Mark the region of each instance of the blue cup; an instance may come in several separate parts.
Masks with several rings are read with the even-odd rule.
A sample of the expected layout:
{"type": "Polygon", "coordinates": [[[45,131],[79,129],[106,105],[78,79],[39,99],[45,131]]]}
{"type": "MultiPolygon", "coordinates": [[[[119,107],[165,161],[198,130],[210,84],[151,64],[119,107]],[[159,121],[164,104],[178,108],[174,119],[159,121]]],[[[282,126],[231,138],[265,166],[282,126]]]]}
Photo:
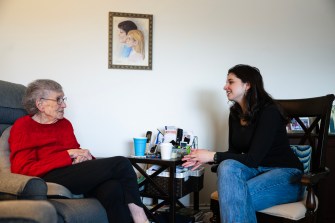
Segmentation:
{"type": "Polygon", "coordinates": [[[133,137],[134,143],[135,156],[145,156],[146,144],[147,138],[145,137],[135,137],[134,139],[133,137]]]}

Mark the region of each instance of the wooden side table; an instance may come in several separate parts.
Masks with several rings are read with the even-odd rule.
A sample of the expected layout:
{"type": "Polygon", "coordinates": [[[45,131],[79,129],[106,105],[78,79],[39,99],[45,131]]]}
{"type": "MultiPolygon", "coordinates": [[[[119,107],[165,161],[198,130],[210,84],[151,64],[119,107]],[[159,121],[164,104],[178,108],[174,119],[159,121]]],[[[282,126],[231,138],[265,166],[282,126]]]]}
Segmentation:
{"type": "MultiPolygon", "coordinates": [[[[176,204],[181,207],[185,207],[177,198],[182,196],[176,196],[177,188],[175,175],[177,166],[183,163],[180,158],[175,159],[165,160],[154,158],[146,158],[128,157],[133,166],[146,178],[139,185],[140,189],[143,185],[147,186],[149,185],[155,189],[156,193],[152,194],[145,190],[140,192],[142,197],[148,197],[163,200],[161,202],[151,209],[147,209],[147,212],[151,213],[151,217],[156,221],[159,222],[152,213],[156,211],[164,205],[169,204],[169,222],[174,223],[176,222],[176,204]],[[162,189],[155,179],[161,173],[167,169],[169,170],[168,185],[168,191],[162,189]],[[148,175],[145,170],[140,167],[137,163],[152,164],[159,165],[160,167],[156,172],[151,175],[148,175]]],[[[203,186],[203,176],[201,176],[196,184],[186,184],[186,194],[181,194],[184,196],[189,193],[194,192],[194,209],[197,210],[199,209],[199,192],[203,186]]]]}

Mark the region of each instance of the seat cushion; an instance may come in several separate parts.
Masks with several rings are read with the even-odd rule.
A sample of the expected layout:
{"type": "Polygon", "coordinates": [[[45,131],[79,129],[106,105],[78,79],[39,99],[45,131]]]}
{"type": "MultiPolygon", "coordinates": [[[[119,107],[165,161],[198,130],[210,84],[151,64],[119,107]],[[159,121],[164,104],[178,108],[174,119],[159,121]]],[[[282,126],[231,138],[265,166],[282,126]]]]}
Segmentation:
{"type": "MultiPolygon", "coordinates": [[[[306,195],[303,200],[297,202],[284,204],[278,205],[259,211],[260,212],[270,215],[284,218],[294,220],[299,220],[305,217],[306,211],[307,210],[305,205],[306,203],[306,195]]],[[[218,202],[218,192],[216,191],[211,194],[211,199],[213,200],[217,200],[218,202]]],[[[318,200],[315,196],[316,200],[317,206],[315,210],[317,210],[318,206],[318,200]]]]}
{"type": "Polygon", "coordinates": [[[7,223],[12,222],[23,223],[40,223],[44,222],[53,223],[57,223],[57,216],[55,208],[48,202],[46,201],[15,200],[14,200],[12,201],[0,201],[0,222],[7,223]]]}
{"type": "MultiPolygon", "coordinates": [[[[284,204],[278,205],[259,211],[259,212],[270,215],[278,217],[280,217],[297,221],[305,217],[306,211],[307,210],[305,205],[306,203],[306,195],[303,200],[297,202],[284,204]]],[[[318,200],[316,196],[316,209],[314,210],[317,210],[318,206],[318,200]]]]}
{"type": "Polygon", "coordinates": [[[22,109],[22,98],[25,92],[26,88],[24,85],[0,80],[0,106],[5,107],[11,108],[15,108],[22,109]]]}
{"type": "Polygon", "coordinates": [[[302,164],[303,164],[304,172],[305,174],[309,172],[310,168],[310,162],[311,158],[312,148],[310,145],[290,145],[291,148],[294,153],[299,159],[302,164]]]}
{"type": "Polygon", "coordinates": [[[8,140],[11,127],[8,127],[3,133],[0,137],[0,171],[3,172],[10,173],[10,160],[9,155],[10,157],[10,152],[8,140]]]}
{"type": "Polygon", "coordinates": [[[48,200],[56,209],[57,213],[61,220],[59,218],[58,222],[91,222],[108,223],[107,213],[104,208],[98,200],[91,198],[87,198],[83,199],[52,199],[48,200]]]}

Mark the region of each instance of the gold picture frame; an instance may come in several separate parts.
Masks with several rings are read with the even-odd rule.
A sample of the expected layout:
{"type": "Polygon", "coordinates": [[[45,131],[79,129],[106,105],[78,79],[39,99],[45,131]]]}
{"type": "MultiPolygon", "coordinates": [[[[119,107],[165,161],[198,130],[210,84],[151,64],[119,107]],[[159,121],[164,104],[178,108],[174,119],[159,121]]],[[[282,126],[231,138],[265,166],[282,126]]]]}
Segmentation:
{"type": "Polygon", "coordinates": [[[148,70],[152,70],[152,39],[153,19],[153,15],[115,12],[109,12],[109,34],[108,36],[109,40],[108,65],[109,69],[127,69],[148,70]]]}

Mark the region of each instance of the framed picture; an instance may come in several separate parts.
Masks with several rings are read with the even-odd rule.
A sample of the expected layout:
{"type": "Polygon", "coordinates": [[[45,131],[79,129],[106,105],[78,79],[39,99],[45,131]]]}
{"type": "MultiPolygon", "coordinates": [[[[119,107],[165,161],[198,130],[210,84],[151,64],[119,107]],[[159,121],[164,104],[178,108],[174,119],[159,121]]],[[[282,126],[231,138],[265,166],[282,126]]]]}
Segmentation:
{"type": "MultiPolygon", "coordinates": [[[[292,119],[288,127],[288,130],[291,132],[302,132],[303,130],[303,129],[298,122],[294,119],[292,119]]],[[[307,128],[309,127],[310,123],[309,117],[301,117],[300,119],[306,127],[307,128]]]]}
{"type": "Polygon", "coordinates": [[[152,39],[153,19],[153,15],[114,12],[110,12],[109,15],[109,60],[108,65],[109,69],[131,69],[152,70],[152,39]]]}

